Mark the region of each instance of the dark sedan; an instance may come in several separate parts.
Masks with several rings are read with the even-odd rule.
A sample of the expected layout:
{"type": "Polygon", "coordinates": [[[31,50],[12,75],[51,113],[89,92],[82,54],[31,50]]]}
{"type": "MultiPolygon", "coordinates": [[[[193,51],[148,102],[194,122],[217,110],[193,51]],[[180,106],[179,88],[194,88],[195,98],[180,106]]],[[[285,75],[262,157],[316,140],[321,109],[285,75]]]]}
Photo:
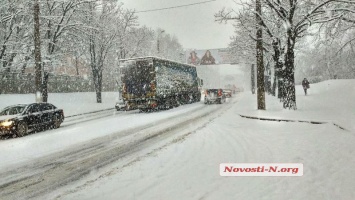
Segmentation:
{"type": "Polygon", "coordinates": [[[64,120],[64,113],[62,109],[59,109],[53,105],[49,103],[32,103],[30,104],[21,104],[17,105],[9,106],[0,111],[0,135],[15,134],[21,137],[25,135],[30,131],[35,130],[39,130],[42,128],[59,128],[61,124],[64,120]]]}

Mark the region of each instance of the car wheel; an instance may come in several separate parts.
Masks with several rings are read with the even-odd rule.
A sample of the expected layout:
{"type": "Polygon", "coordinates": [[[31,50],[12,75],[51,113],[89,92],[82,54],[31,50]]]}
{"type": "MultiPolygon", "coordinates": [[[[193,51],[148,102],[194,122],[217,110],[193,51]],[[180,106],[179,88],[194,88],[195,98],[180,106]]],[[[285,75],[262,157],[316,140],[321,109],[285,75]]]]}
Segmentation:
{"type": "Polygon", "coordinates": [[[61,124],[61,120],[59,116],[55,116],[53,120],[53,128],[55,129],[59,128],[61,124]]]}
{"type": "Polygon", "coordinates": [[[19,137],[22,137],[26,135],[28,130],[28,125],[24,122],[19,122],[17,126],[16,133],[19,137]]]}

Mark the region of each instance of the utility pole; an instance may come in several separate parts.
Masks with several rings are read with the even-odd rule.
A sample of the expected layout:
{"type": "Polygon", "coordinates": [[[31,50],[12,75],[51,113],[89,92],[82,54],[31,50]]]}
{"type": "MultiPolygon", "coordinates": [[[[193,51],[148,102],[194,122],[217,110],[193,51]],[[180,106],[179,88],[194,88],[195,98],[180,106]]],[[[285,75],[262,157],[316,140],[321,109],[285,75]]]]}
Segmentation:
{"type": "Polygon", "coordinates": [[[264,110],[266,109],[265,104],[265,88],[264,83],[265,85],[264,78],[264,71],[263,54],[262,33],[262,22],[263,24],[261,17],[261,0],[256,0],[256,25],[257,29],[256,36],[257,42],[256,40],[256,45],[257,75],[257,104],[258,110],[264,110]]]}
{"type": "Polygon", "coordinates": [[[34,3],[34,45],[35,65],[35,93],[36,102],[41,102],[43,101],[42,92],[42,84],[41,59],[41,52],[40,47],[41,49],[40,38],[40,31],[39,16],[40,10],[38,0],[35,0],[34,3]]]}

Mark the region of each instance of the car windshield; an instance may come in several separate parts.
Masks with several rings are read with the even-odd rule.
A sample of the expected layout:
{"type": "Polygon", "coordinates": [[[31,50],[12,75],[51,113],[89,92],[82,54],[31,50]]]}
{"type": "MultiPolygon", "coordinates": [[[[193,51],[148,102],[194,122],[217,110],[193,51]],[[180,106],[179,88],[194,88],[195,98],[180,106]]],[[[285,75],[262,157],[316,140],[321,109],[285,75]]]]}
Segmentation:
{"type": "Polygon", "coordinates": [[[16,105],[18,106],[14,106],[8,107],[0,111],[0,116],[9,115],[14,115],[19,114],[23,112],[26,106],[24,105],[16,105]]]}

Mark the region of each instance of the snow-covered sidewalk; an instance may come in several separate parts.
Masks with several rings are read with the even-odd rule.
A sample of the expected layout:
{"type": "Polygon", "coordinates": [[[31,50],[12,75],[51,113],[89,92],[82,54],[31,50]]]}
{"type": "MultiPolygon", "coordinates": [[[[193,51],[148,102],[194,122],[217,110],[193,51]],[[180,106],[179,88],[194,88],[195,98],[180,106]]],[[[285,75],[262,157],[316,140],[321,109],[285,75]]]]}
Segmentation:
{"type": "Polygon", "coordinates": [[[304,92],[301,85],[296,86],[297,111],[283,109],[282,104],[278,99],[270,95],[266,95],[266,110],[264,111],[257,110],[256,94],[252,96],[251,92],[246,92],[243,99],[239,102],[238,113],[242,115],[254,117],[276,119],[295,120],[306,121],[325,122],[334,123],[350,131],[355,131],[355,80],[331,80],[319,83],[312,84],[307,96],[304,95],[304,92]]]}
{"type": "Polygon", "coordinates": [[[355,184],[355,144],[355,134],[351,131],[344,131],[331,124],[318,124],[263,121],[243,118],[239,116],[240,112],[267,117],[307,118],[318,120],[343,120],[344,125],[351,128],[355,119],[350,108],[354,108],[353,96],[353,81],[341,81],[337,82],[324,82],[313,86],[309,96],[302,98],[298,95],[298,105],[299,111],[285,111],[276,107],[283,107],[276,101],[271,101],[268,97],[268,108],[275,108],[270,110],[259,112],[254,109],[255,97],[247,93],[241,94],[241,99],[219,117],[212,121],[208,125],[188,136],[183,140],[172,144],[159,151],[141,158],[139,162],[123,169],[119,168],[114,168],[109,172],[92,182],[88,181],[84,186],[71,188],[62,192],[60,199],[227,199],[355,199],[355,192],[353,188],[355,184]],[[219,163],[304,163],[304,175],[300,177],[220,177],[219,172],[219,163]],[[343,94],[339,90],[346,86],[351,86],[343,94]],[[338,97],[340,103],[332,105],[338,97]]]}

